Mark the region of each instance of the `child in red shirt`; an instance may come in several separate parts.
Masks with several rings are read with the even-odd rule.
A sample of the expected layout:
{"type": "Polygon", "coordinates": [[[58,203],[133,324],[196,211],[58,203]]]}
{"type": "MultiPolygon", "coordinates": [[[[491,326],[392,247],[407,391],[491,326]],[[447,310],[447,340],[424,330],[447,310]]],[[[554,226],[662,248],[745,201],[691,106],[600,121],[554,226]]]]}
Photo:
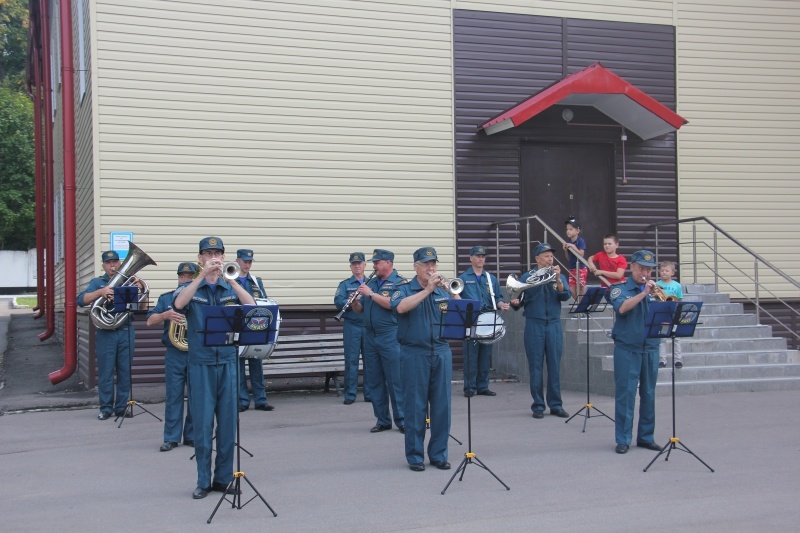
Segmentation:
{"type": "Polygon", "coordinates": [[[625,257],[616,253],[619,243],[617,236],[613,234],[607,234],[603,240],[603,245],[604,251],[596,253],[588,259],[589,271],[596,276],[602,276],[607,279],[609,283],[600,281],[608,289],[610,284],[626,282],[626,278],[624,274],[627,267],[627,262],[625,257]]]}

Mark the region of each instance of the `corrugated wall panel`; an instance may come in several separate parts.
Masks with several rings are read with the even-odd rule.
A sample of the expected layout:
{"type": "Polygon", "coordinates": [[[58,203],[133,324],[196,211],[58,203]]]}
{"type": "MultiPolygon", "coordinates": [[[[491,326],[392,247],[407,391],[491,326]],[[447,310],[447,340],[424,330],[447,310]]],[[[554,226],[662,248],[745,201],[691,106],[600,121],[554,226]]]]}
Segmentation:
{"type": "MultiPolygon", "coordinates": [[[[492,136],[477,132],[477,126],[566,75],[598,61],[669,107],[675,108],[674,69],[674,33],[672,27],[457,10],[454,14],[454,31],[456,135],[456,168],[459,256],[461,268],[468,266],[468,249],[474,242],[484,242],[493,249],[495,238],[490,222],[530,214],[520,212],[520,145],[522,141],[603,143],[613,145],[616,157],[617,192],[615,203],[618,233],[622,242],[620,252],[627,254],[649,242],[646,226],[655,221],[673,219],[677,213],[675,134],[644,142],[630,134],[626,147],[625,167],[628,185],[621,185],[623,163],[618,128],[569,128],[556,112],[546,112],[520,126],[492,136]]],[[[501,267],[504,275],[518,270],[523,262],[516,244],[524,234],[524,229],[505,226],[501,233],[501,267]]],[[[674,232],[661,234],[663,257],[675,257],[677,245],[674,232]]],[[[609,120],[597,112],[592,122],[609,120]]],[[[549,223],[561,230],[559,220],[549,223]]]]}
{"type": "Polygon", "coordinates": [[[673,17],[674,0],[538,0],[534,2],[527,0],[457,0],[457,8],[467,10],[478,10],[555,17],[586,18],[596,20],[619,21],[655,24],[671,24],[673,17]]]}
{"type": "Polygon", "coordinates": [[[143,272],[156,293],[174,287],[174,264],[196,257],[198,240],[209,233],[221,236],[230,252],[243,246],[256,250],[255,273],[264,277],[268,292],[284,305],[328,305],[338,282],[347,274],[346,255],[353,250],[393,249],[400,272],[411,274],[411,252],[421,245],[437,245],[445,270],[454,270],[451,35],[449,2],[411,0],[406,2],[354,1],[257,2],[155,1],[130,2],[105,0],[97,1],[99,138],[100,164],[98,169],[100,236],[106,244],[110,230],[133,230],[137,243],[160,264],[143,272]]]}

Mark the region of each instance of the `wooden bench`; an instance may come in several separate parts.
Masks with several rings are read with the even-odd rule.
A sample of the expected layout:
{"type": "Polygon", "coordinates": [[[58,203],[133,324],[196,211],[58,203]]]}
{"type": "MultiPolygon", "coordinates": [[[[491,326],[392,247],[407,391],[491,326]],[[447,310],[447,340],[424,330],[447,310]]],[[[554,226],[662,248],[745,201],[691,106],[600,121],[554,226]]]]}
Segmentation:
{"type": "MultiPolygon", "coordinates": [[[[280,377],[299,377],[315,375],[325,376],[325,392],[329,392],[329,385],[332,379],[335,385],[337,396],[341,396],[338,375],[344,372],[345,363],[344,356],[343,338],[341,333],[333,334],[283,335],[279,337],[278,342],[270,358],[263,362],[264,375],[269,378],[280,377]]],[[[361,369],[361,360],[358,367],[361,369]]]]}

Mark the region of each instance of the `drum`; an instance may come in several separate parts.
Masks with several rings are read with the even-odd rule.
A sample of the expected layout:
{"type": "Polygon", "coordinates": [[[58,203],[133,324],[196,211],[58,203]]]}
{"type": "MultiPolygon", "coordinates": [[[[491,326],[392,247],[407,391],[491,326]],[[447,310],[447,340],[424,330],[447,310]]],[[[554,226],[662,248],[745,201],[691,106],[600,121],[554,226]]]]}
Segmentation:
{"type": "Polygon", "coordinates": [[[492,344],[498,342],[505,334],[506,330],[504,320],[500,315],[500,311],[488,311],[480,314],[477,319],[474,337],[479,343],[486,344],[492,344]]]}
{"type": "MultiPolygon", "coordinates": [[[[269,337],[274,338],[274,342],[270,344],[239,346],[238,356],[241,358],[255,358],[265,360],[269,359],[276,345],[277,345],[281,319],[279,310],[273,320],[275,330],[274,337],[269,337]]],[[[255,298],[256,305],[263,306],[278,306],[277,302],[271,299],[255,298]]]]}

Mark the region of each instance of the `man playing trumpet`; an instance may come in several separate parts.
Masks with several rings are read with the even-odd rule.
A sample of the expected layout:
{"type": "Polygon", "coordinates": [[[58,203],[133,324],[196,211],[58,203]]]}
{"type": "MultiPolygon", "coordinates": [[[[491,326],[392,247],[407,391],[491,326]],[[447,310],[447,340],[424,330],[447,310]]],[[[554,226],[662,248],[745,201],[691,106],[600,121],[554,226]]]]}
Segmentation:
{"type": "Polygon", "coordinates": [[[397,337],[402,349],[402,376],[405,422],[405,455],[411,471],[424,471],[424,447],[427,409],[430,404],[430,438],[427,450],[430,464],[441,470],[449,469],[448,454],[448,441],[451,419],[452,354],[447,340],[440,337],[440,326],[443,322],[442,313],[446,310],[450,298],[459,298],[458,294],[450,294],[441,286],[451,282],[438,273],[436,267],[438,260],[436,249],[424,246],[413,253],[416,277],[396,287],[391,297],[391,306],[398,317],[397,337]]]}
{"type": "MultiPolygon", "coordinates": [[[[185,320],[184,316],[172,309],[172,304],[175,291],[170,291],[159,296],[156,306],[147,313],[147,325],[152,326],[163,323],[163,333],[161,339],[162,344],[166,347],[165,358],[165,386],[166,390],[164,426],[164,441],[160,448],[162,452],[169,451],[178,446],[182,435],[184,445],[193,446],[193,424],[190,404],[191,398],[186,406],[186,416],[184,421],[184,391],[188,389],[188,371],[187,352],[173,345],[169,336],[170,322],[181,323],[185,320]]],[[[197,265],[190,262],[183,262],[178,265],[177,273],[178,277],[178,287],[191,282],[197,270],[197,265]]]]}
{"type": "Polygon", "coordinates": [[[174,310],[185,314],[187,325],[188,354],[191,408],[195,424],[195,445],[197,472],[197,486],[193,493],[193,499],[205,498],[210,490],[224,491],[232,479],[238,390],[236,379],[236,368],[238,356],[235,346],[204,346],[204,306],[255,304],[253,297],[237,283],[228,283],[222,274],[224,263],[224,245],[219,237],[206,237],[200,241],[198,259],[202,268],[201,274],[190,283],[177,289],[173,303],[174,310]],[[216,418],[216,456],[212,480],[211,468],[212,440],[216,418]]]}

